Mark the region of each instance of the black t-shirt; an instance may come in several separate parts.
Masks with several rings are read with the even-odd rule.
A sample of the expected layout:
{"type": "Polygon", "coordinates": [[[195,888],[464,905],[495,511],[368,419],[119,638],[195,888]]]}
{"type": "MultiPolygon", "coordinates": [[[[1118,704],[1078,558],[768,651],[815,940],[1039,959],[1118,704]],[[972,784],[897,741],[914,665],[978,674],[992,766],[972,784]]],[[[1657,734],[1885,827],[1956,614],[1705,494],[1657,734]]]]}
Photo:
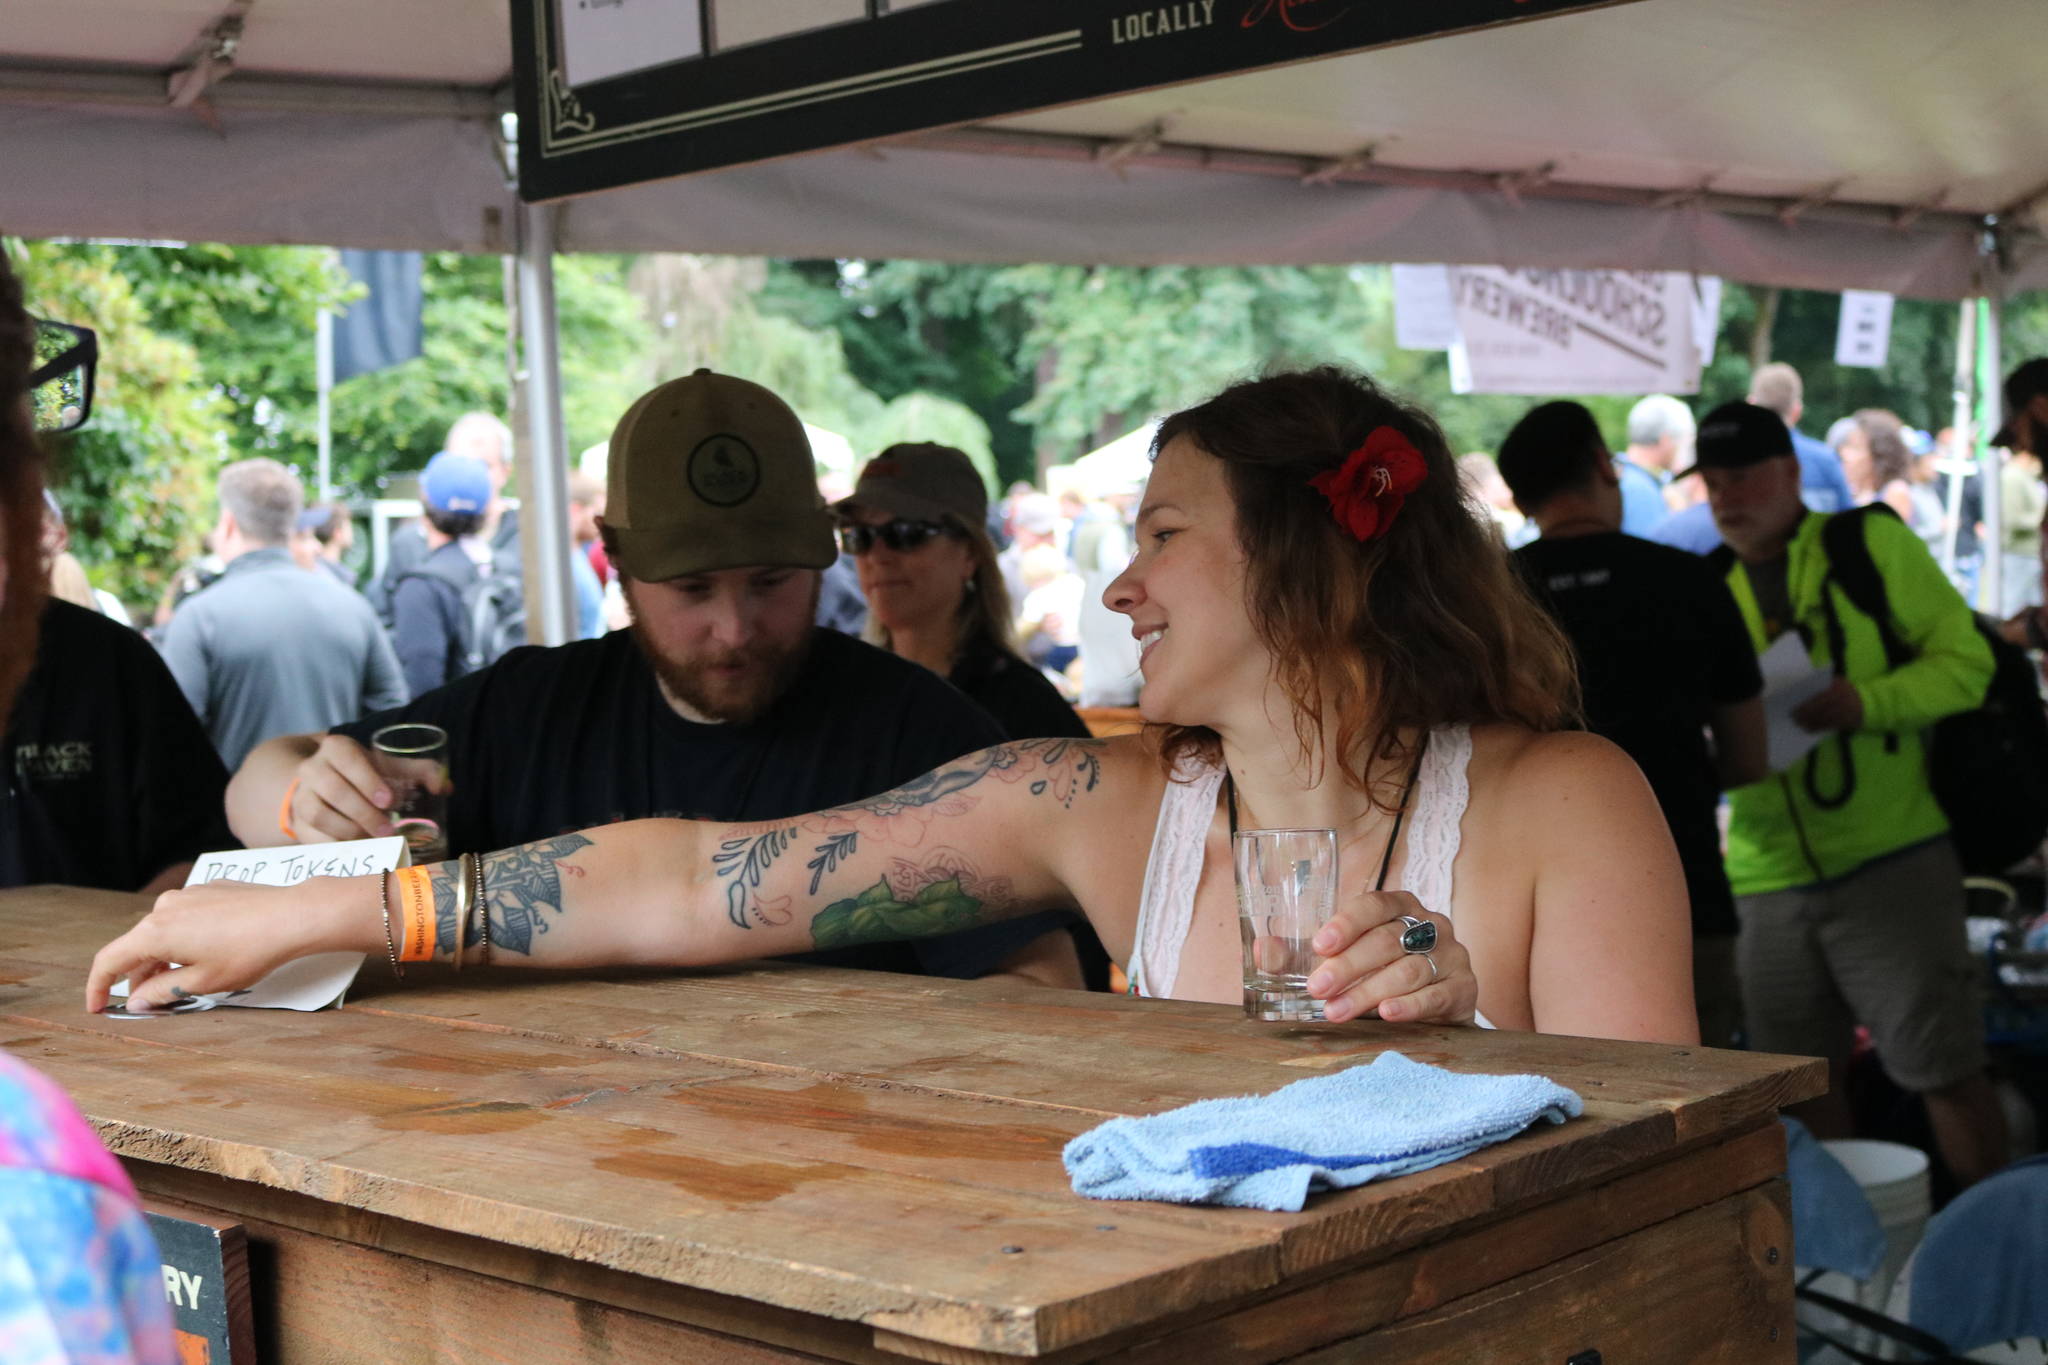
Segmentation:
{"type": "Polygon", "coordinates": [[[1007,739],[1066,737],[1088,738],[1091,731],[1055,686],[1037,669],[1009,651],[984,646],[965,650],[949,676],[949,681],[995,719],[1007,739]]]}
{"type": "Polygon", "coordinates": [[[167,868],[206,852],[239,847],[226,825],[223,804],[227,775],[210,741],[156,650],[136,632],[96,613],[53,599],[43,611],[36,660],[13,710],[4,742],[6,794],[0,805],[0,887],[54,883],[134,892],[167,868]]]}
{"type": "Polygon", "coordinates": [[[1720,853],[1716,813],[1720,790],[1705,731],[1714,707],[1747,700],[1762,691],[1756,653],[1733,597],[1707,561],[1690,553],[1618,533],[1537,541],[1514,552],[1520,570],[1571,639],[1580,662],[1588,727],[1628,752],[1644,772],[1670,825],[1687,878],[1696,934],[1733,934],[1737,923],[1720,853]]]}
{"type": "MultiPolygon", "coordinates": [[[[553,648],[524,647],[401,708],[334,729],[366,745],[377,728],[399,721],[430,722],[448,731],[452,781],[448,826],[452,854],[500,849],[624,819],[670,817],[742,822],[782,820],[882,793],[959,756],[1001,742],[1004,737],[984,713],[932,672],[835,631],[815,628],[804,668],[784,696],[759,720],[745,724],[698,724],[682,718],[669,706],[630,631],[553,648]]],[[[961,977],[979,976],[1044,929],[1015,921],[916,944],[880,944],[807,955],[803,961],[961,977]]]]}

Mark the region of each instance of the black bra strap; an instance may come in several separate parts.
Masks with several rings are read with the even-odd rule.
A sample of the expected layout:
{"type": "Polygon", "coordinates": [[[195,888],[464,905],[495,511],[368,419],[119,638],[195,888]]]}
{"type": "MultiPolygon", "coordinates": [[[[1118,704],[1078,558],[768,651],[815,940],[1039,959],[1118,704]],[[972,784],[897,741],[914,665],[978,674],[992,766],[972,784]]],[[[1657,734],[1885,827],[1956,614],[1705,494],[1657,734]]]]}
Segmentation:
{"type": "MultiPolygon", "coordinates": [[[[1383,854],[1375,884],[1374,891],[1383,891],[1390,866],[1392,854],[1399,838],[1406,811],[1410,805],[1419,780],[1420,768],[1429,743],[1429,733],[1424,731],[1383,854]]],[[[1229,831],[1233,837],[1239,832],[1238,805],[1234,777],[1226,770],[1225,782],[1228,800],[1227,806],[1229,831]]]]}

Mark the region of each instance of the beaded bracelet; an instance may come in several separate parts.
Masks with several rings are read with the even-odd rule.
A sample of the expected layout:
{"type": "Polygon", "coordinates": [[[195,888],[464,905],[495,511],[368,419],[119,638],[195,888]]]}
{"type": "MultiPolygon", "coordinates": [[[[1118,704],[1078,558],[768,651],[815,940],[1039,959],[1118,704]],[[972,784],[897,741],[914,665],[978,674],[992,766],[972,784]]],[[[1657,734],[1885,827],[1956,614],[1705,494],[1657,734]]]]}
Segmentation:
{"type": "Polygon", "coordinates": [[[404,969],[399,959],[392,931],[389,893],[392,874],[387,873],[379,875],[380,906],[383,928],[389,960],[396,978],[402,980],[405,974],[404,969]]]}
{"type": "Polygon", "coordinates": [[[486,966],[490,965],[491,955],[489,911],[486,899],[482,856],[477,856],[473,858],[474,878],[474,900],[479,922],[479,936],[482,949],[481,962],[486,966]]]}

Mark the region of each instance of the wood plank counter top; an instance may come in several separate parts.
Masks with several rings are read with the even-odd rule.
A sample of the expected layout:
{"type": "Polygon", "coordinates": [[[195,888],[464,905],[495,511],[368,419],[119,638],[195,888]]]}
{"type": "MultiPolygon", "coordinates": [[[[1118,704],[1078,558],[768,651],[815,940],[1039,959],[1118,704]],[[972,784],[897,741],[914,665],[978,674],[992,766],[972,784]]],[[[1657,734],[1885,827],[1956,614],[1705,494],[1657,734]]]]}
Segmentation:
{"type": "Polygon", "coordinates": [[[258,1329],[267,1360],[1060,1359],[1527,1359],[1579,1340],[1617,1362],[1641,1338],[1657,1360],[1791,1358],[1791,1250],[1776,1110],[1825,1086],[1822,1062],[1756,1054],[1373,1022],[1295,1029],[1246,1021],[1235,1008],[773,964],[675,975],[411,972],[403,984],[371,961],[342,1009],[313,1014],[232,1009],[133,1022],[85,1014],[81,995],[90,955],[147,907],[138,897],[43,888],[0,893],[0,1045],[63,1084],[151,1196],[243,1217],[258,1249],[258,1329]],[[1107,1118],[1251,1092],[1368,1061],[1386,1049],[1457,1071],[1545,1074],[1583,1095],[1587,1114],[1427,1172],[1314,1199],[1302,1214],[1091,1201],[1072,1194],[1059,1158],[1066,1141],[1107,1118]]]}

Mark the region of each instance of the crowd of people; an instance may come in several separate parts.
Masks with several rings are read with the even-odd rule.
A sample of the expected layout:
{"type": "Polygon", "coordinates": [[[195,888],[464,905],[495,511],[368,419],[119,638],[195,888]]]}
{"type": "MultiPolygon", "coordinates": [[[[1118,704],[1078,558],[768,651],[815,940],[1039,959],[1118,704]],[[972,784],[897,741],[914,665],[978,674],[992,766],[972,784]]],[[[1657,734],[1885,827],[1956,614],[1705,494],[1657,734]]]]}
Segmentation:
{"type": "MultiPolygon", "coordinates": [[[[59,554],[33,451],[18,431],[0,466],[6,545],[0,678],[12,690],[3,879],[166,892],[203,850],[390,835],[394,795],[366,748],[383,725],[424,721],[448,734],[448,862],[389,876],[171,891],[93,962],[88,1007],[126,975],[137,1010],[249,985],[285,960],[327,949],[515,967],[696,966],[774,954],[871,969],[1103,989],[1235,1004],[1243,987],[1229,836],[1237,828],[1334,828],[1344,893],[1306,985],[1329,1017],[1421,1021],[1804,1053],[1845,1069],[1862,1028],[1897,1085],[1924,1097],[1942,1159],[1963,1184],[2006,1160],[1948,817],[1931,784],[1922,733],[1984,701],[1997,648],[1938,558],[1959,532],[1898,419],[1868,410],[1807,438],[1796,372],[1759,368],[1747,399],[1700,414],[1664,395],[1638,403],[1618,444],[1576,403],[1534,406],[1490,457],[1456,459],[1431,416],[1358,375],[1324,367],[1244,381],[1160,424],[1148,484],[1100,503],[1016,489],[997,505],[962,451],[918,442],[883,449],[828,503],[801,421],[777,395],[742,378],[700,370],[642,395],[570,499],[585,638],[552,649],[492,642],[493,597],[521,574],[504,424],[466,417],[421,476],[422,513],[367,596],[354,591],[345,508],[305,508],[290,470],[255,459],[222,470],[210,581],[169,610],[156,642],[54,592],[59,554]],[[1788,718],[1813,739],[1790,764],[1771,761],[1761,657],[1788,634],[1829,680],[1788,718]],[[1141,710],[1145,730],[1097,740],[1062,690],[1141,710]],[[408,930],[407,913],[436,902],[476,906],[408,930]]],[[[2048,434],[2048,359],[2007,381],[2008,509],[2048,434]]],[[[2039,649],[2045,639],[2035,563],[1998,638],[2039,649]]],[[[1850,1131],[1839,1088],[1804,1115],[1823,1136],[1850,1131]]],[[[18,291],[0,265],[0,323],[19,327],[18,291]]]]}

